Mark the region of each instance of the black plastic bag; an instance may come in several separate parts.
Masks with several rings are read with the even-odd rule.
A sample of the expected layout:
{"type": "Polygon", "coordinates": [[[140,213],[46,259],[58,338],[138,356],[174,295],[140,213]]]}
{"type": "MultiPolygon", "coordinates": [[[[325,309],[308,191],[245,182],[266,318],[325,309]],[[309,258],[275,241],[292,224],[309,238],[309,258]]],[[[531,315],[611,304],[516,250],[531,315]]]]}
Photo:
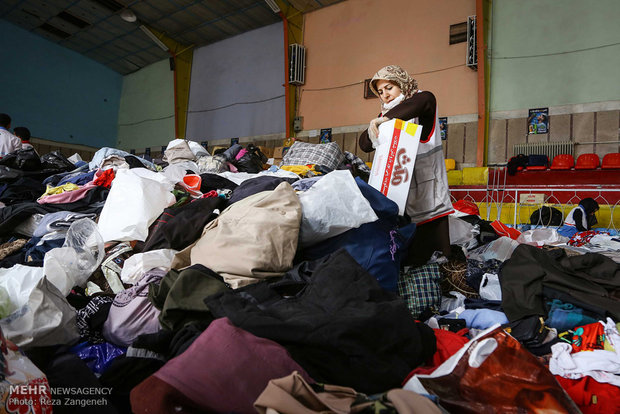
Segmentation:
{"type": "Polygon", "coordinates": [[[43,169],[51,169],[58,170],[71,171],[76,168],[74,164],[70,161],[59,151],[53,151],[40,157],[43,169]]]}
{"type": "Polygon", "coordinates": [[[239,172],[257,173],[263,170],[263,166],[267,161],[267,157],[262,153],[258,147],[250,143],[246,148],[246,153],[239,159],[234,163],[239,172]]]}
{"type": "Polygon", "coordinates": [[[8,167],[25,171],[32,171],[41,170],[41,161],[34,148],[27,148],[25,149],[20,149],[8,154],[1,159],[0,160],[0,165],[4,165],[8,167]]]}
{"type": "Polygon", "coordinates": [[[519,167],[526,167],[528,162],[528,156],[523,154],[518,154],[518,155],[510,158],[507,165],[507,171],[509,175],[515,175],[518,170],[519,167]]]}

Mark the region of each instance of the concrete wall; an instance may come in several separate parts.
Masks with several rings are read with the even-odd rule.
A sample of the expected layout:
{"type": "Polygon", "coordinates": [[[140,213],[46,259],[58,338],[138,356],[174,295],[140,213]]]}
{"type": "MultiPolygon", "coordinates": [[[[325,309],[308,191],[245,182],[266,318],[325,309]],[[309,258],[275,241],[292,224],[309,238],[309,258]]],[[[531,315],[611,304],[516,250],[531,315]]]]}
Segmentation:
{"type": "Polygon", "coordinates": [[[174,101],[174,72],[170,70],[169,60],[163,60],[124,77],[120,103],[117,147],[126,150],[150,147],[154,149],[159,149],[175,138],[174,101]]]}
{"type": "Polygon", "coordinates": [[[575,156],[593,151],[601,157],[606,153],[619,151],[620,103],[620,83],[617,78],[620,65],[620,24],[620,2],[613,0],[586,2],[578,0],[524,0],[517,2],[509,0],[494,0],[492,13],[491,70],[490,100],[491,114],[488,151],[488,163],[503,163],[513,155],[513,146],[517,143],[575,141],[575,156]],[[527,110],[538,107],[549,107],[549,134],[527,135],[527,110]]]}
{"type": "Polygon", "coordinates": [[[493,29],[491,47],[491,108],[492,112],[530,108],[611,101],[617,101],[620,97],[620,84],[617,80],[620,63],[620,3],[616,0],[601,0],[593,2],[578,0],[495,0],[493,4],[493,29]]]}
{"type": "Polygon", "coordinates": [[[2,50],[3,61],[0,78],[1,99],[0,112],[8,113],[13,119],[12,126],[27,126],[34,137],[78,145],[81,144],[96,147],[116,145],[117,123],[122,80],[121,75],[88,58],[0,19],[0,50],[2,50]]]}
{"type": "Polygon", "coordinates": [[[475,0],[349,0],[305,14],[304,41],[307,51],[306,83],[300,89],[300,115],[304,117],[303,128],[307,131],[321,128],[366,125],[380,110],[379,99],[363,99],[363,80],[371,77],[380,68],[389,64],[399,64],[418,80],[420,89],[432,91],[438,99],[439,117],[477,113],[477,73],[465,66],[466,52],[466,43],[449,44],[449,25],[465,22],[468,16],[475,14],[475,0]]]}
{"type": "Polygon", "coordinates": [[[549,134],[527,135],[527,118],[492,119],[490,123],[489,146],[489,163],[493,164],[505,162],[514,155],[513,150],[515,144],[539,142],[548,142],[573,141],[575,145],[575,158],[584,153],[597,153],[601,159],[605,154],[613,152],[620,152],[619,134],[620,126],[620,110],[585,112],[561,114],[549,115],[549,134]]]}

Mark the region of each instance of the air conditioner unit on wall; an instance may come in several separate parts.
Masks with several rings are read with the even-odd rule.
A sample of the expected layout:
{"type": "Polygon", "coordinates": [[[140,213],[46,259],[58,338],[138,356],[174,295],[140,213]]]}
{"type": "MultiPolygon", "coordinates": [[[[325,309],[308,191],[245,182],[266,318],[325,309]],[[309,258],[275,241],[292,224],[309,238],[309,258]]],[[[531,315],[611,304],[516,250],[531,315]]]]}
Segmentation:
{"type": "Polygon", "coordinates": [[[476,16],[469,16],[467,20],[467,47],[466,66],[474,70],[477,70],[477,36],[476,32],[477,27],[476,22],[476,16]]]}
{"type": "Polygon", "coordinates": [[[289,47],[289,83],[295,85],[303,85],[305,82],[305,59],[306,55],[305,46],[298,44],[290,44],[289,47]]]}

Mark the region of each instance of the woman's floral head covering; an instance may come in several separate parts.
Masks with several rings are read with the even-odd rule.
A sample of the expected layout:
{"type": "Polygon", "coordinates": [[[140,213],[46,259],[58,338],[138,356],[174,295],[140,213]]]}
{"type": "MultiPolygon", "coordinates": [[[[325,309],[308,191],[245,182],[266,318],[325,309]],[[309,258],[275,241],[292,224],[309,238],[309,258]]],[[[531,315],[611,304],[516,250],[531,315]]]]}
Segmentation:
{"type": "Polygon", "coordinates": [[[391,81],[397,84],[405,98],[406,99],[411,97],[418,89],[417,81],[413,78],[403,69],[399,66],[395,65],[388,65],[378,71],[373,77],[370,83],[370,88],[375,95],[379,97],[376,87],[376,82],[379,80],[384,80],[391,81]]]}

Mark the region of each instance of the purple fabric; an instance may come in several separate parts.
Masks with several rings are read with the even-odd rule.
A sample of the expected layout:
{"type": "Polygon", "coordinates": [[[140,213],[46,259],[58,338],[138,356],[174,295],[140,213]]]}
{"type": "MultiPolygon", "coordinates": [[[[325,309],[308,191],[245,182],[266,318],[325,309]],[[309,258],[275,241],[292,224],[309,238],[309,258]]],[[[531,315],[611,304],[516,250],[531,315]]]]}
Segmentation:
{"type": "Polygon", "coordinates": [[[128,346],[132,344],[139,335],[145,334],[156,333],[161,329],[160,324],[158,319],[160,312],[148,299],[149,283],[159,283],[166,274],[165,270],[156,268],[144,274],[137,284],[126,290],[119,292],[115,297],[102,330],[102,334],[106,340],[112,343],[123,346],[128,346]]]}
{"type": "Polygon", "coordinates": [[[281,345],[271,340],[260,338],[232,325],[228,318],[221,318],[212,322],[209,326],[192,344],[185,352],[167,362],[154,376],[169,384],[206,411],[213,412],[256,413],[253,403],[263,391],[270,380],[283,377],[297,371],[310,383],[314,382],[281,345]]]}

